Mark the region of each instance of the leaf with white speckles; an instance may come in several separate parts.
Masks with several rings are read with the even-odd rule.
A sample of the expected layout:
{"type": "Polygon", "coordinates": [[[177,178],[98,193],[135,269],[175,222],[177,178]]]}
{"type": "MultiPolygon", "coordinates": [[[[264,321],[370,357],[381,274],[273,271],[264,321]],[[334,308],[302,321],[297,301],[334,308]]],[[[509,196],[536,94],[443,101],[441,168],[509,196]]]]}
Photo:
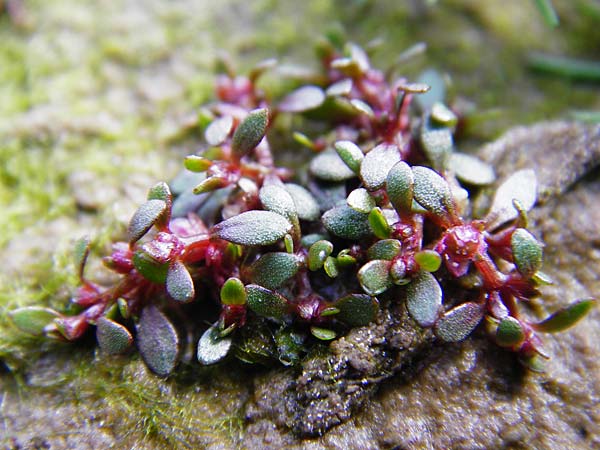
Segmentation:
{"type": "Polygon", "coordinates": [[[388,173],[393,165],[400,160],[399,148],[395,145],[381,144],[369,151],[364,158],[360,167],[360,176],[366,188],[371,191],[381,188],[385,184],[388,173]]]}
{"type": "Polygon", "coordinates": [[[166,376],[170,374],[176,366],[179,356],[179,339],[176,331],[173,325],[163,313],[159,309],[152,305],[143,308],[137,328],[137,333],[136,340],[141,356],[148,367],[159,376],[166,376]]]}
{"type": "Polygon", "coordinates": [[[410,315],[419,325],[426,328],[434,325],[439,316],[442,303],[442,291],[440,285],[433,275],[428,272],[420,272],[417,277],[413,279],[407,287],[407,308],[410,315]]]}
{"type": "Polygon", "coordinates": [[[218,322],[204,332],[198,343],[197,358],[201,365],[209,365],[214,364],[224,359],[232,348],[233,340],[231,336],[221,336],[218,329],[218,322]]]}
{"type": "Polygon", "coordinates": [[[238,244],[251,246],[266,245],[270,245],[283,238],[289,231],[292,227],[291,223],[282,215],[269,211],[253,210],[232,217],[214,226],[212,230],[212,234],[217,237],[238,244]]]}
{"type": "Polygon", "coordinates": [[[482,320],[484,311],[482,306],[476,303],[470,302],[466,302],[448,311],[436,322],[434,330],[436,335],[445,342],[458,342],[464,340],[477,326],[482,320]]]}
{"type": "Polygon", "coordinates": [[[492,230],[505,223],[516,218],[519,214],[512,201],[517,199],[524,211],[529,211],[535,203],[537,196],[537,181],[535,173],[532,169],[526,169],[515,172],[503,182],[497,190],[489,212],[486,217],[487,228],[492,230]]]}

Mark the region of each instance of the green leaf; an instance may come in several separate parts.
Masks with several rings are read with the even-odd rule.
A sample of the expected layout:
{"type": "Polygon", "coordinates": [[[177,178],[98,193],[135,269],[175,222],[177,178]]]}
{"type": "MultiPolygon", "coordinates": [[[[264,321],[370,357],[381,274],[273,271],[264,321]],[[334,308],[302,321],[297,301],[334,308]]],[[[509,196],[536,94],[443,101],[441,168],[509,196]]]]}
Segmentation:
{"type": "Polygon", "coordinates": [[[142,358],[148,367],[156,374],[163,377],[169,375],[174,369],[178,361],[180,348],[179,345],[179,338],[173,325],[165,315],[155,306],[149,305],[142,310],[139,322],[137,326],[136,342],[142,358]]]}
{"type": "Polygon", "coordinates": [[[339,274],[339,272],[336,258],[330,256],[326,258],[326,259],[323,266],[326,274],[331,278],[336,278],[339,274]]]}
{"type": "Polygon", "coordinates": [[[232,140],[232,149],[234,153],[240,156],[246,155],[256,147],[265,136],[269,120],[268,115],[268,110],[265,108],[261,108],[250,112],[243,121],[239,124],[234,133],[232,140]]]}
{"type": "Polygon", "coordinates": [[[511,245],[513,256],[513,258],[518,270],[521,274],[528,278],[532,277],[540,268],[542,264],[543,253],[541,244],[536,239],[533,235],[523,228],[517,228],[513,233],[511,237],[511,245]]]}
{"type": "Polygon", "coordinates": [[[261,286],[251,284],[246,286],[247,300],[248,307],[259,316],[272,318],[282,322],[289,312],[289,308],[288,301],[281,295],[275,292],[261,286]]]}
{"type": "Polygon", "coordinates": [[[353,82],[351,78],[346,78],[332,84],[327,88],[325,92],[327,96],[331,97],[346,96],[350,94],[353,86],[353,82]]]}
{"type": "Polygon", "coordinates": [[[570,305],[559,310],[540,323],[532,324],[535,330],[542,332],[550,332],[550,333],[562,331],[568,329],[584,317],[595,306],[596,300],[594,299],[583,299],[575,302],[570,305]]]}
{"type": "Polygon", "coordinates": [[[367,153],[360,167],[360,176],[366,188],[371,191],[379,189],[384,186],[390,168],[400,160],[400,153],[397,145],[380,144],[367,153]]]}
{"type": "Polygon", "coordinates": [[[448,127],[452,128],[456,126],[458,121],[458,118],[455,113],[451,110],[444,104],[440,102],[437,102],[432,105],[431,110],[431,120],[439,125],[448,127]]]}
{"type": "Polygon", "coordinates": [[[423,151],[428,160],[430,161],[433,167],[439,170],[443,170],[447,167],[448,161],[453,151],[453,140],[451,131],[447,128],[431,128],[424,126],[421,127],[420,140],[423,151]]]}
{"type": "Polygon", "coordinates": [[[428,272],[423,271],[418,274],[407,287],[407,308],[410,315],[419,325],[425,328],[432,327],[438,319],[442,303],[442,291],[440,285],[433,275],[428,272]]]}
{"type": "Polygon", "coordinates": [[[83,278],[85,265],[90,251],[90,241],[89,237],[85,236],[80,238],[75,241],[73,254],[75,267],[78,273],[78,277],[81,279],[83,278]]]}
{"type": "Polygon", "coordinates": [[[429,272],[436,272],[440,267],[442,260],[440,254],[433,250],[423,250],[418,252],[414,256],[415,260],[422,270],[429,272]]]}
{"type": "Polygon", "coordinates": [[[481,305],[471,302],[466,302],[446,312],[435,324],[434,331],[437,337],[446,342],[458,342],[464,340],[477,326],[482,320],[484,311],[481,305]]]}
{"type": "Polygon", "coordinates": [[[277,349],[279,362],[286,366],[294,365],[300,361],[302,355],[305,351],[304,345],[305,335],[294,331],[287,327],[283,327],[275,332],[274,338],[277,349]]]}
{"type": "Polygon", "coordinates": [[[376,206],[376,202],[366,189],[362,188],[358,188],[349,193],[347,200],[347,204],[353,209],[359,212],[364,213],[368,213],[376,206]]]}
{"type": "Polygon", "coordinates": [[[209,169],[213,165],[213,161],[204,157],[195,155],[188,155],[184,160],[184,165],[186,169],[192,172],[204,172],[209,169]]]}
{"type": "Polygon", "coordinates": [[[169,266],[166,279],[166,289],[169,295],[175,300],[182,302],[188,302],[193,300],[195,293],[193,280],[186,266],[181,261],[176,260],[169,266]]]}
{"type": "Polygon", "coordinates": [[[193,190],[193,194],[197,195],[214,191],[225,187],[229,185],[228,179],[214,176],[216,177],[210,177],[205,179],[198,184],[193,190]]]}
{"type": "Polygon", "coordinates": [[[336,258],[338,268],[343,268],[348,267],[354,265],[357,261],[355,257],[351,254],[351,250],[349,249],[342,249],[338,254],[336,258]]]}
{"type": "Polygon", "coordinates": [[[167,183],[163,182],[159,182],[148,190],[147,200],[161,200],[165,202],[168,207],[172,202],[172,195],[169,187],[167,183]]]}
{"type": "Polygon", "coordinates": [[[237,244],[250,246],[269,245],[274,243],[281,239],[288,233],[292,226],[288,220],[279,214],[270,211],[252,210],[237,215],[215,225],[212,230],[213,235],[217,237],[237,244]]]}
{"type": "Polygon", "coordinates": [[[559,25],[559,19],[551,0],[535,0],[536,5],[547,25],[551,27],[555,27],[559,25]]]}
{"type": "Polygon", "coordinates": [[[526,337],[523,328],[518,320],[510,316],[509,316],[502,319],[498,325],[496,332],[495,340],[497,344],[503,347],[516,347],[522,344],[526,337]]]}
{"type": "Polygon", "coordinates": [[[223,116],[212,121],[205,131],[205,138],[207,142],[210,146],[219,146],[226,140],[230,133],[233,127],[234,122],[232,116],[223,116]]]}
{"type": "Polygon", "coordinates": [[[226,305],[242,305],[246,304],[247,296],[244,285],[240,279],[232,277],[227,280],[223,285],[220,291],[220,298],[222,303],[226,305]]]}
{"type": "Polygon", "coordinates": [[[327,341],[334,339],[336,335],[335,331],[328,329],[323,328],[314,326],[311,326],[310,330],[312,335],[318,339],[320,340],[327,341]]]}
{"type": "Polygon", "coordinates": [[[450,156],[449,167],[455,174],[458,179],[470,185],[481,186],[489,185],[495,181],[495,174],[492,167],[475,156],[463,153],[455,152],[450,156]]]}
{"type": "Polygon", "coordinates": [[[393,283],[397,285],[405,285],[410,283],[411,279],[407,275],[407,270],[406,264],[403,258],[396,258],[393,262],[390,268],[390,277],[393,283]]]}
{"type": "Polygon", "coordinates": [[[256,261],[250,266],[251,279],[253,283],[263,286],[269,289],[276,289],[280,287],[297,273],[299,268],[299,262],[297,256],[293,254],[281,252],[265,253],[256,261]]]}
{"type": "Polygon", "coordinates": [[[374,320],[379,309],[379,305],[376,298],[363,294],[350,294],[336,301],[335,305],[339,310],[339,312],[335,318],[341,321],[352,327],[365,326],[374,320]]]}
{"type": "Polygon", "coordinates": [[[322,180],[335,182],[342,181],[355,177],[355,173],[350,169],[338,154],[332,151],[325,151],[313,158],[310,163],[309,170],[312,175],[322,180]]]}
{"type": "Polygon", "coordinates": [[[278,107],[280,111],[287,112],[298,113],[311,110],[317,108],[322,105],[325,100],[326,96],[324,92],[320,87],[311,85],[306,85],[288,94],[281,102],[278,107]]]}
{"type": "Polygon", "coordinates": [[[357,174],[359,173],[361,164],[364,158],[364,155],[362,151],[357,145],[350,141],[337,141],[334,146],[337,153],[342,160],[348,167],[353,172],[357,174]]]}
{"type": "Polygon", "coordinates": [[[423,94],[429,91],[432,87],[427,84],[423,83],[401,83],[397,86],[399,90],[408,93],[419,94],[423,94]]]}
{"type": "Polygon", "coordinates": [[[497,190],[489,212],[486,217],[487,229],[492,230],[505,223],[518,217],[518,212],[513,203],[513,200],[517,200],[525,211],[529,211],[535,203],[537,196],[537,182],[535,172],[531,169],[515,171],[508,179],[507,178],[497,190]]]}
{"type": "Polygon", "coordinates": [[[381,239],[386,239],[390,237],[392,231],[382,210],[378,207],[372,209],[368,216],[368,220],[371,228],[376,236],[381,239]]]}
{"type": "Polygon", "coordinates": [[[232,347],[233,339],[230,335],[226,336],[222,336],[218,329],[218,321],[205,331],[198,342],[197,358],[201,365],[209,365],[214,364],[224,359],[227,355],[232,347]]]}
{"type": "Polygon", "coordinates": [[[373,110],[369,104],[359,99],[353,99],[349,101],[351,106],[357,113],[366,115],[370,118],[374,118],[375,114],[373,110]]]}
{"type": "Polygon", "coordinates": [[[427,210],[438,217],[445,219],[455,214],[452,194],[449,186],[445,179],[434,171],[426,167],[418,166],[413,166],[412,168],[414,179],[414,199],[427,210]]]}
{"type": "Polygon", "coordinates": [[[132,346],[133,338],[129,330],[122,325],[105,317],[100,317],[96,323],[96,336],[99,347],[108,354],[122,354],[132,346]]]}
{"type": "Polygon", "coordinates": [[[320,208],[314,196],[305,188],[299,185],[291,183],[287,183],[284,187],[291,196],[294,202],[298,216],[301,220],[312,221],[317,221],[320,217],[320,208]]]}
{"type": "Polygon", "coordinates": [[[377,242],[370,247],[367,251],[367,259],[372,260],[379,259],[391,261],[397,256],[399,255],[401,248],[401,244],[398,240],[394,239],[384,239],[377,242]]]}
{"type": "Polygon", "coordinates": [[[295,203],[292,197],[286,189],[280,186],[270,184],[272,185],[264,185],[259,192],[259,198],[265,209],[276,213],[288,219],[294,226],[298,226],[298,215],[295,203]]]}
{"type": "Polygon", "coordinates": [[[16,327],[23,332],[33,335],[40,335],[44,334],[44,329],[54,321],[54,319],[61,317],[59,313],[49,308],[34,306],[27,307],[23,307],[9,312],[9,315],[16,327]]]}
{"type": "Polygon", "coordinates": [[[169,267],[169,263],[160,263],[155,260],[143,250],[137,250],[134,254],[132,260],[134,266],[138,273],[148,280],[155,283],[162,284],[166,282],[169,267]]]}
{"type": "Polygon", "coordinates": [[[128,226],[128,235],[130,243],[134,243],[144,236],[154,224],[158,222],[167,209],[167,203],[163,200],[153,199],[142,204],[134,214],[128,226]]]}
{"type": "Polygon", "coordinates": [[[394,164],[388,173],[386,181],[386,189],[390,201],[398,213],[407,213],[411,211],[413,198],[414,180],[413,173],[409,165],[403,161],[400,161],[394,164]]]}
{"type": "Polygon", "coordinates": [[[319,240],[310,246],[308,254],[308,264],[309,270],[314,271],[318,270],[323,267],[325,261],[331,254],[334,248],[332,243],[326,240],[319,240]]]}
{"type": "Polygon", "coordinates": [[[382,293],[392,286],[392,282],[389,273],[391,262],[387,260],[372,260],[363,265],[358,272],[357,276],[362,288],[367,294],[375,296],[382,293]]]}
{"type": "Polygon", "coordinates": [[[341,238],[352,240],[359,240],[371,234],[371,228],[369,224],[368,215],[356,211],[346,205],[342,205],[331,209],[323,214],[322,219],[325,228],[331,233],[341,238]]]}

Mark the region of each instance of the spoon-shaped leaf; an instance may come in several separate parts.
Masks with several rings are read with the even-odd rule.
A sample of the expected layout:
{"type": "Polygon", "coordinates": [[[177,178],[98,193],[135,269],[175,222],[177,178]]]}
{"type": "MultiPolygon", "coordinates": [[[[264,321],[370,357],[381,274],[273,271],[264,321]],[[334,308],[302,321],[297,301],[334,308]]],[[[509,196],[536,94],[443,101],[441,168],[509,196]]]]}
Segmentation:
{"type": "Polygon", "coordinates": [[[357,174],[359,173],[361,164],[364,158],[364,155],[362,151],[357,145],[350,141],[339,141],[334,144],[335,149],[340,157],[343,161],[353,172],[357,174]]]}
{"type": "Polygon", "coordinates": [[[420,139],[421,144],[424,154],[431,163],[434,168],[441,170],[446,168],[449,158],[453,151],[453,140],[451,131],[447,128],[431,128],[423,126],[421,130],[420,139]]]}
{"type": "Polygon", "coordinates": [[[349,193],[347,200],[347,204],[353,209],[359,212],[364,213],[368,213],[376,206],[376,202],[366,189],[362,188],[358,188],[349,193]]]}
{"type": "Polygon", "coordinates": [[[301,220],[312,221],[317,221],[320,217],[320,210],[319,205],[311,193],[303,187],[299,185],[291,183],[285,184],[285,188],[291,196],[294,202],[298,216],[301,220]]]}
{"type": "Polygon", "coordinates": [[[248,307],[254,312],[260,316],[267,317],[282,321],[289,312],[289,308],[287,300],[284,297],[277,293],[261,286],[251,284],[246,286],[247,300],[248,307]]]}
{"type": "Polygon", "coordinates": [[[105,317],[100,317],[96,323],[96,337],[100,348],[109,354],[121,354],[130,348],[133,341],[133,338],[129,330],[122,325],[105,317]]]}
{"type": "Polygon", "coordinates": [[[528,278],[538,271],[542,264],[543,253],[541,244],[536,239],[533,235],[523,228],[518,228],[513,233],[511,237],[511,245],[514,261],[519,272],[528,278]]]}
{"type": "Polygon", "coordinates": [[[283,187],[276,185],[266,185],[261,188],[259,192],[259,197],[265,209],[277,213],[286,218],[294,225],[298,225],[298,215],[295,202],[287,190],[283,187]]]}
{"type": "Polygon", "coordinates": [[[385,183],[391,167],[400,160],[400,154],[397,145],[380,144],[367,153],[362,162],[360,168],[360,176],[366,188],[371,191],[381,188],[385,183]]]}
{"type": "Polygon", "coordinates": [[[283,238],[292,227],[291,223],[282,215],[269,211],[251,210],[232,217],[214,226],[212,230],[213,235],[219,238],[238,244],[251,246],[266,245],[270,245],[283,238]]]}
{"type": "Polygon", "coordinates": [[[255,148],[265,136],[268,124],[268,110],[265,108],[261,108],[250,112],[242,122],[237,126],[232,139],[232,149],[237,155],[242,156],[247,154],[255,148]]]}
{"type": "Polygon", "coordinates": [[[477,326],[483,317],[484,312],[482,306],[476,303],[468,302],[460,305],[448,311],[436,322],[434,330],[438,337],[446,342],[459,342],[466,338],[477,326]]]}
{"type": "Polygon", "coordinates": [[[398,212],[410,212],[412,207],[414,183],[414,179],[412,171],[409,165],[403,161],[400,161],[393,165],[388,173],[386,181],[386,190],[391,203],[398,212]]]}
{"type": "Polygon", "coordinates": [[[59,313],[49,308],[34,306],[29,306],[16,309],[10,312],[9,315],[16,327],[23,332],[33,335],[40,335],[44,333],[44,329],[56,319],[60,317],[59,313]]]}
{"type": "Polygon", "coordinates": [[[537,194],[537,182],[535,173],[532,169],[518,170],[508,178],[503,183],[497,190],[489,212],[486,217],[487,227],[490,231],[494,229],[508,221],[515,219],[519,213],[513,204],[513,200],[517,200],[525,211],[529,211],[535,203],[537,194]]]}
{"type": "Polygon", "coordinates": [[[385,260],[372,260],[362,266],[357,275],[362,288],[368,294],[374,296],[380,294],[389,288],[392,284],[389,273],[391,261],[385,260]]]}
{"type": "Polygon", "coordinates": [[[337,153],[330,151],[326,151],[321,153],[311,160],[309,170],[312,175],[322,180],[335,182],[338,181],[343,181],[355,177],[355,174],[352,170],[337,153]]]}
{"type": "Polygon", "coordinates": [[[454,215],[454,204],[452,194],[449,186],[445,179],[434,171],[426,167],[418,166],[412,167],[414,179],[414,199],[428,211],[441,218],[447,218],[454,215]]]}
{"type": "Polygon", "coordinates": [[[205,131],[205,138],[207,142],[210,146],[218,146],[222,144],[227,138],[232,129],[233,125],[233,118],[230,116],[223,116],[212,121],[205,131]]]}
{"type": "Polygon", "coordinates": [[[407,308],[410,315],[419,325],[426,328],[433,326],[438,319],[442,303],[442,291],[440,285],[433,275],[428,272],[420,272],[417,276],[407,287],[407,308]]]}
{"type": "Polygon", "coordinates": [[[270,289],[277,289],[298,272],[299,266],[299,262],[297,256],[293,254],[281,252],[265,253],[255,262],[250,267],[252,282],[270,289]]]}
{"type": "Polygon", "coordinates": [[[209,365],[217,363],[226,357],[232,346],[233,340],[231,335],[225,336],[221,336],[218,326],[218,323],[215,323],[203,333],[198,343],[197,358],[201,365],[209,365]]]}
{"type": "Polygon", "coordinates": [[[592,308],[596,303],[595,299],[582,299],[584,300],[579,300],[557,311],[540,323],[532,324],[535,330],[542,332],[557,332],[565,330],[569,328],[584,317],[592,308]]]}
{"type": "Polygon", "coordinates": [[[368,295],[362,294],[349,294],[335,302],[335,306],[339,311],[336,316],[337,319],[352,327],[364,326],[373,321],[377,313],[379,306],[377,299],[368,295]]]}
{"type": "Polygon", "coordinates": [[[441,258],[440,254],[433,250],[423,250],[416,253],[414,257],[417,263],[421,269],[430,272],[436,272],[441,265],[442,258],[441,258]]]}
{"type": "Polygon", "coordinates": [[[136,340],[141,356],[148,367],[159,376],[166,376],[170,374],[176,366],[179,355],[179,339],[176,331],[173,325],[169,320],[159,309],[152,305],[143,308],[137,328],[137,333],[136,340]]]}
{"type": "Polygon", "coordinates": [[[160,263],[153,259],[149,254],[144,251],[139,249],[133,255],[132,261],[135,268],[143,277],[152,282],[161,284],[166,282],[169,268],[169,263],[160,263]]]}
{"type": "Polygon", "coordinates": [[[279,110],[285,112],[292,112],[297,113],[312,110],[322,105],[326,97],[325,93],[319,86],[308,85],[300,88],[290,93],[283,99],[279,105],[279,110]]]}
{"type": "Polygon", "coordinates": [[[463,153],[455,152],[450,156],[449,167],[455,174],[458,179],[468,184],[478,186],[489,185],[495,181],[495,174],[492,167],[475,156],[463,153]]]}
{"type": "Polygon", "coordinates": [[[222,303],[228,305],[244,305],[247,300],[247,296],[244,285],[238,278],[231,277],[223,285],[220,291],[220,298],[222,303]]]}
{"type": "Polygon", "coordinates": [[[367,251],[367,256],[369,260],[381,259],[390,261],[394,259],[399,254],[401,249],[401,244],[399,240],[393,239],[385,239],[378,241],[370,247],[367,251]]]}
{"type": "Polygon", "coordinates": [[[314,326],[313,325],[310,329],[312,335],[318,339],[321,340],[326,341],[334,339],[336,335],[335,331],[328,329],[323,328],[314,326]]]}
{"type": "Polygon", "coordinates": [[[182,302],[187,302],[192,300],[195,294],[194,285],[192,278],[188,270],[184,264],[178,260],[176,260],[169,266],[166,279],[166,288],[169,295],[175,300],[182,302]]]}
{"type": "Polygon", "coordinates": [[[363,238],[371,234],[371,228],[369,224],[368,215],[358,212],[346,205],[342,205],[331,209],[323,214],[322,219],[325,228],[331,233],[337,236],[345,239],[356,240],[363,238]]]}
{"type": "Polygon", "coordinates": [[[128,229],[129,242],[133,243],[137,241],[146,234],[151,227],[156,223],[167,210],[167,204],[164,200],[152,199],[141,205],[134,214],[129,224],[128,229]]]}
{"type": "Polygon", "coordinates": [[[507,316],[501,320],[497,327],[495,339],[497,344],[503,347],[516,347],[522,344],[526,337],[525,332],[520,322],[513,317],[507,316]]]}
{"type": "Polygon", "coordinates": [[[331,254],[334,248],[332,243],[326,240],[319,240],[310,246],[308,256],[308,264],[309,270],[314,271],[318,270],[323,266],[325,261],[331,254]]]}
{"type": "Polygon", "coordinates": [[[372,209],[368,216],[369,224],[373,232],[378,238],[382,239],[386,239],[390,237],[392,230],[382,209],[378,207],[372,209]]]}

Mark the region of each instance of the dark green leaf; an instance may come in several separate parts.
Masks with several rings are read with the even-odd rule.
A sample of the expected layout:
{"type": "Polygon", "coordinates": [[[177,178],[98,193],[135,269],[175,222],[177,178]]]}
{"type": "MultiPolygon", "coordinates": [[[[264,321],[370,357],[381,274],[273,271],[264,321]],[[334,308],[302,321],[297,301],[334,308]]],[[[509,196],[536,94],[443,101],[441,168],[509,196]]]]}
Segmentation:
{"type": "Polygon", "coordinates": [[[517,200],[525,211],[529,211],[535,203],[537,195],[537,182],[535,172],[531,169],[515,171],[508,179],[507,178],[497,190],[489,212],[486,218],[487,228],[492,230],[505,223],[516,218],[519,214],[512,201],[517,200]]]}
{"type": "Polygon", "coordinates": [[[153,199],[142,204],[134,214],[129,224],[128,230],[129,242],[133,243],[137,241],[146,234],[151,227],[160,220],[161,216],[167,211],[167,203],[163,200],[153,199]]]}
{"type": "Polygon", "coordinates": [[[296,184],[289,183],[285,184],[285,188],[291,196],[294,202],[298,216],[301,220],[312,221],[317,221],[320,217],[320,209],[316,200],[310,192],[303,187],[296,184]]]}
{"type": "Polygon", "coordinates": [[[595,305],[596,301],[593,299],[583,299],[575,302],[570,305],[559,310],[541,322],[533,325],[536,330],[542,332],[558,332],[568,329],[584,317],[595,305]]]}
{"type": "Polygon", "coordinates": [[[272,244],[281,239],[288,233],[292,226],[288,220],[279,214],[269,211],[252,210],[232,217],[214,226],[212,230],[214,236],[237,244],[250,246],[267,245],[272,244]]]}
{"type": "Polygon", "coordinates": [[[441,264],[442,259],[440,255],[436,251],[432,250],[423,250],[415,253],[415,260],[422,270],[429,272],[434,272],[438,270],[441,264]]]}
{"type": "Polygon", "coordinates": [[[233,118],[230,116],[223,116],[212,121],[210,125],[206,128],[205,133],[205,138],[208,144],[212,146],[218,146],[222,144],[227,138],[232,129],[233,125],[233,118]]]}
{"type": "Polygon", "coordinates": [[[407,308],[410,315],[419,325],[426,328],[433,326],[438,319],[442,303],[442,291],[440,285],[433,275],[428,272],[423,271],[418,274],[407,287],[407,308]]]}
{"type": "Polygon", "coordinates": [[[232,140],[232,149],[234,153],[241,156],[247,154],[255,148],[265,136],[268,124],[268,110],[265,108],[251,111],[235,130],[232,140]]]}
{"type": "Polygon", "coordinates": [[[226,305],[242,305],[246,304],[247,296],[244,285],[238,278],[231,277],[223,285],[220,291],[220,298],[222,303],[226,305]]]}
{"type": "Polygon", "coordinates": [[[285,112],[290,112],[297,113],[306,111],[317,108],[322,105],[326,97],[324,92],[319,86],[306,85],[290,93],[283,99],[279,105],[279,110],[285,112]]]}
{"type": "Polygon", "coordinates": [[[270,289],[277,289],[298,272],[299,266],[299,262],[297,256],[293,254],[281,252],[265,253],[255,262],[250,267],[252,282],[270,289]]]}
{"type": "Polygon", "coordinates": [[[326,240],[319,240],[310,246],[308,256],[308,266],[311,271],[315,271],[320,269],[323,265],[325,261],[331,254],[333,250],[333,244],[326,240]]]}
{"type": "Polygon", "coordinates": [[[350,294],[336,301],[335,306],[339,309],[339,313],[335,316],[338,320],[342,321],[352,327],[364,326],[373,321],[379,308],[377,299],[368,295],[360,294],[350,294]]]}
{"type": "Polygon", "coordinates": [[[233,340],[231,336],[221,336],[220,331],[219,333],[218,322],[206,330],[201,337],[198,343],[197,358],[201,365],[209,365],[214,364],[224,359],[229,352],[232,346],[233,340]]]}
{"type": "Polygon", "coordinates": [[[368,216],[368,220],[371,228],[373,232],[378,238],[382,239],[386,239],[390,237],[392,231],[390,226],[387,221],[386,217],[380,207],[377,207],[372,209],[368,216]]]}
{"type": "Polygon", "coordinates": [[[169,267],[169,263],[160,263],[155,260],[143,250],[137,250],[134,254],[132,260],[135,268],[143,277],[152,282],[162,284],[166,282],[169,267]]]}
{"type": "Polygon", "coordinates": [[[518,320],[510,316],[508,316],[501,320],[496,330],[496,335],[495,339],[497,344],[503,347],[511,347],[520,346],[526,337],[523,328],[518,320]]]}
{"type": "Polygon", "coordinates": [[[347,200],[347,204],[353,209],[359,212],[364,213],[368,213],[376,206],[376,202],[366,189],[362,188],[358,188],[349,193],[347,200]]]}
{"type": "Polygon", "coordinates": [[[305,350],[304,347],[305,335],[294,331],[286,327],[283,327],[276,332],[274,336],[275,343],[279,354],[279,359],[281,363],[287,366],[295,364],[299,362],[301,357],[305,350]]]}
{"type": "Polygon", "coordinates": [[[166,279],[166,288],[169,295],[175,300],[182,302],[187,302],[192,300],[195,294],[194,283],[188,270],[184,264],[178,260],[176,260],[169,266],[166,279]]]}
{"type": "Polygon", "coordinates": [[[120,354],[129,349],[133,341],[133,338],[129,330],[122,325],[105,317],[100,317],[96,323],[96,337],[100,348],[109,354],[120,354]]]}
{"type": "Polygon", "coordinates": [[[391,262],[387,260],[372,260],[363,265],[358,272],[357,276],[362,288],[367,294],[375,296],[382,293],[392,286],[392,282],[389,273],[391,262]]]}
{"type": "Polygon", "coordinates": [[[377,242],[370,247],[367,252],[367,256],[369,260],[381,259],[390,261],[394,259],[400,252],[401,248],[401,244],[398,240],[394,239],[384,239],[377,242]]]}
{"type": "Polygon", "coordinates": [[[34,306],[29,306],[16,309],[10,312],[9,315],[13,322],[19,330],[32,335],[39,335],[44,334],[44,329],[54,321],[54,319],[59,318],[60,314],[49,308],[34,306]]]}
{"type": "Polygon", "coordinates": [[[334,339],[336,335],[335,331],[328,329],[323,328],[314,326],[313,325],[310,329],[312,335],[318,339],[321,340],[326,341],[334,339]]]}
{"type": "Polygon", "coordinates": [[[160,200],[164,201],[168,205],[170,205],[172,201],[172,195],[169,187],[167,183],[163,182],[159,182],[150,189],[147,196],[147,200],[160,200]]]}
{"type": "Polygon", "coordinates": [[[371,191],[378,189],[384,186],[390,168],[400,160],[400,154],[397,145],[380,144],[367,153],[360,167],[360,176],[366,188],[371,191]]]}
{"type": "Polygon", "coordinates": [[[528,278],[538,271],[542,264],[542,258],[543,254],[541,245],[532,234],[522,228],[518,228],[513,233],[511,239],[511,245],[514,261],[519,272],[528,278]]]}
{"type": "Polygon", "coordinates": [[[495,178],[495,174],[493,168],[488,164],[476,157],[468,154],[455,152],[451,156],[449,162],[449,168],[454,172],[458,179],[468,184],[479,186],[488,185],[494,182],[495,178]]]}
{"type": "Polygon", "coordinates": [[[179,339],[176,331],[173,325],[169,320],[159,309],[152,305],[149,305],[142,310],[139,322],[137,325],[137,333],[136,340],[141,356],[148,367],[159,376],[166,376],[170,374],[176,366],[179,356],[179,339]]]}
{"type": "Polygon", "coordinates": [[[77,239],[78,240],[75,242],[73,255],[74,257],[74,264],[77,270],[79,278],[83,278],[84,270],[87,259],[89,255],[90,247],[90,240],[88,236],[77,239]]]}
{"type": "Polygon", "coordinates": [[[434,331],[439,338],[446,342],[458,342],[464,340],[477,326],[483,317],[484,312],[482,306],[476,303],[468,302],[460,305],[448,311],[436,322],[434,331]]]}
{"type": "Polygon", "coordinates": [[[449,186],[445,179],[434,171],[428,168],[420,166],[413,166],[412,168],[414,179],[414,199],[427,210],[437,216],[443,218],[454,215],[454,206],[452,194],[449,186]]]}
{"type": "Polygon", "coordinates": [[[358,240],[371,234],[371,227],[370,227],[367,214],[359,213],[346,205],[342,205],[331,209],[323,214],[322,219],[325,228],[331,233],[341,238],[353,240],[358,240]]]}
{"type": "Polygon", "coordinates": [[[361,164],[364,158],[364,155],[362,151],[357,145],[350,141],[337,141],[334,146],[336,151],[342,160],[353,172],[357,174],[359,173],[361,164]]]}
{"type": "Polygon", "coordinates": [[[411,211],[412,206],[414,183],[414,179],[412,171],[409,165],[403,161],[400,161],[393,165],[387,175],[386,184],[387,193],[390,201],[394,207],[399,213],[403,212],[406,213],[411,211]]]}
{"type": "Polygon", "coordinates": [[[288,301],[282,296],[275,292],[260,286],[251,284],[246,286],[247,300],[248,307],[254,312],[260,316],[272,318],[281,321],[285,318],[289,311],[288,301]]]}
{"type": "Polygon", "coordinates": [[[312,159],[309,168],[311,174],[320,179],[327,181],[343,181],[355,177],[355,174],[341,158],[338,154],[332,151],[325,151],[312,159]]]}

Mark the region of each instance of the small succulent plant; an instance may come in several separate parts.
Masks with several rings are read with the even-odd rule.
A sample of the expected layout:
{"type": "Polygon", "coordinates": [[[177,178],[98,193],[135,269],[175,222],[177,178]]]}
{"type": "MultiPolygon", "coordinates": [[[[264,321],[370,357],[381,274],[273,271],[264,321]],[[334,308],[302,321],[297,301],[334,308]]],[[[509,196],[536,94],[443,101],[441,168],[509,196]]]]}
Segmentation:
{"type": "Polygon", "coordinates": [[[382,72],[371,67],[366,51],[350,43],[340,50],[331,43],[320,48],[323,71],[307,80],[294,79],[295,89],[280,98],[267,98],[257,82],[265,72],[274,68],[273,60],[260,64],[246,77],[229,72],[217,78],[216,101],[201,111],[200,120],[206,139],[201,151],[184,159],[185,171],[169,185],[161,182],[149,190],[147,198],[130,220],[127,242],[117,242],[103,263],[121,277],[114,286],[101,286],[84,276],[90,243],[87,238],[77,241],[74,254],[81,284],[73,296],[70,315],[39,306],[12,310],[12,320],[22,331],[73,341],[94,329],[100,349],[111,354],[126,352],[135,343],[148,367],[160,376],[170,375],[182,359],[190,363],[190,347],[201,365],[215,364],[231,354],[246,362],[296,364],[315,343],[332,339],[351,328],[365,326],[377,318],[380,302],[403,302],[412,320],[444,342],[462,341],[481,325],[498,345],[515,351],[526,366],[539,371],[545,354],[539,333],[560,331],[574,324],[595,305],[592,299],[579,300],[540,322],[531,322],[522,312],[522,305],[538,293],[536,287],[549,281],[541,271],[543,246],[528,229],[527,213],[536,201],[536,180],[534,170],[517,170],[499,186],[484,217],[472,218],[469,194],[496,181],[493,168],[471,155],[455,151],[453,139],[459,118],[444,102],[443,82],[435,72],[427,72],[417,84],[400,78],[390,82],[382,72]],[[269,132],[277,118],[297,114],[324,125],[293,133],[293,139],[314,153],[307,167],[295,172],[275,165],[269,132]],[[315,138],[307,137],[315,129],[321,130],[315,138]]]}

